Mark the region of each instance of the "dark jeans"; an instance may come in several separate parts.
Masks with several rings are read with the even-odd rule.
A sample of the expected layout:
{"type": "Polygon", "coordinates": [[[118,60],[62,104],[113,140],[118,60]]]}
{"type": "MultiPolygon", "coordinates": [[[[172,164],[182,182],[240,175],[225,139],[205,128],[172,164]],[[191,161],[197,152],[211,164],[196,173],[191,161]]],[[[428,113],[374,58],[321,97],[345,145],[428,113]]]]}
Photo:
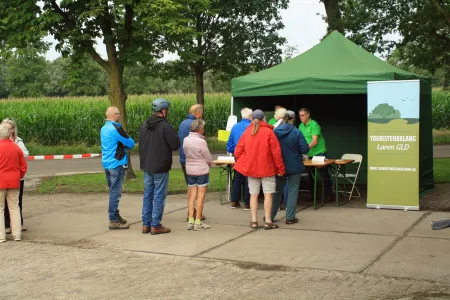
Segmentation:
{"type": "MultiPolygon", "coordinates": [[[[21,220],[21,225],[23,226],[22,206],[22,201],[24,185],[24,180],[22,180],[20,181],[19,198],[19,204],[21,220]]],[[[7,201],[5,201],[5,209],[4,213],[5,221],[5,228],[10,228],[10,216],[8,208],[7,201]]]]}
{"type": "Polygon", "coordinates": [[[247,177],[238,172],[239,171],[234,170],[234,175],[232,191],[232,202],[240,202],[242,193],[242,188],[243,186],[244,194],[244,203],[245,205],[249,205],[250,201],[250,195],[248,185],[248,181],[247,177]]]}
{"type": "Polygon", "coordinates": [[[187,186],[188,184],[188,179],[186,171],[186,165],[187,164],[183,163],[180,162],[184,176],[186,184],[187,186]]]}
{"type": "Polygon", "coordinates": [[[161,227],[161,221],[164,211],[165,203],[168,190],[169,178],[169,173],[154,173],[144,172],[144,192],[142,213],[143,225],[148,227],[152,227],[156,228],[161,227]]]}
{"type": "Polygon", "coordinates": [[[124,182],[125,170],[122,165],[112,169],[106,169],[105,171],[107,182],[109,189],[109,204],[108,208],[109,220],[112,222],[119,222],[119,214],[118,210],[119,202],[121,198],[122,187],[124,182]]]}
{"type": "MultiPolygon", "coordinates": [[[[332,187],[332,183],[329,172],[329,167],[328,166],[324,167],[318,168],[318,172],[323,180],[324,182],[325,187],[325,191],[327,195],[332,195],[333,193],[332,187]]],[[[315,172],[313,167],[307,169],[310,171],[308,172],[309,176],[309,183],[310,195],[314,195],[314,180],[313,176],[314,172],[315,172]]],[[[317,156],[326,156],[326,151],[325,153],[321,153],[316,155],[317,156]]]]}
{"type": "Polygon", "coordinates": [[[208,174],[200,175],[187,175],[188,179],[188,186],[191,187],[197,186],[200,187],[207,187],[209,183],[209,172],[208,174]]]}

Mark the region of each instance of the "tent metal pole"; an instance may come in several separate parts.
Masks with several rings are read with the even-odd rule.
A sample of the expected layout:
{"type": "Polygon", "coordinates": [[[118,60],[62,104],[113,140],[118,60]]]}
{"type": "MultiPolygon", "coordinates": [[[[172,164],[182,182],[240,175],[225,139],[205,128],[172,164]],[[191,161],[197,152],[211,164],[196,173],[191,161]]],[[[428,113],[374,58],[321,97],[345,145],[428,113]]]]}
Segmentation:
{"type": "Polygon", "coordinates": [[[230,115],[233,115],[233,111],[234,99],[235,98],[231,97],[231,111],[230,115]]]}
{"type": "MultiPolygon", "coordinates": [[[[227,165],[228,180],[228,184],[227,191],[228,192],[227,199],[228,202],[231,202],[231,182],[232,180],[231,175],[232,167],[231,165],[227,165]]],[[[235,98],[231,97],[231,111],[230,116],[234,115],[233,114],[233,111],[234,99],[235,98]]],[[[231,156],[234,154],[230,153],[229,152],[229,156],[231,156]]]]}

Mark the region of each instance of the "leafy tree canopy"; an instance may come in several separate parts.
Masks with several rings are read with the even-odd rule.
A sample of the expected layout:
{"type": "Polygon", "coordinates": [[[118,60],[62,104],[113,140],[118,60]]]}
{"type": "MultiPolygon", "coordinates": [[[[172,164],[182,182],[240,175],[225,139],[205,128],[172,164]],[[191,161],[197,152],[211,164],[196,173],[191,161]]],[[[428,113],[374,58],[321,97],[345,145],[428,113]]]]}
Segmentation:
{"type": "MultiPolygon", "coordinates": [[[[127,124],[125,104],[127,97],[124,89],[123,74],[126,65],[138,61],[147,61],[161,56],[164,50],[171,49],[170,35],[188,35],[193,36],[194,32],[190,24],[191,20],[184,17],[184,11],[192,6],[200,7],[208,2],[208,0],[148,0],[144,1],[134,0],[60,0],[21,0],[7,1],[0,1],[0,47],[4,49],[23,48],[40,40],[42,36],[49,34],[53,36],[57,42],[55,48],[65,56],[69,54],[76,55],[88,54],[107,72],[109,80],[109,97],[111,104],[119,108],[121,112],[121,121],[126,129],[127,124]],[[94,47],[97,39],[101,39],[106,49],[107,59],[102,58],[94,47]]],[[[127,174],[128,178],[135,177],[130,164],[127,174]]]]}
{"type": "Polygon", "coordinates": [[[397,46],[402,60],[417,67],[434,72],[441,67],[450,65],[450,0],[393,0],[389,1],[371,0],[339,0],[344,27],[349,38],[369,51],[388,54],[397,46]],[[393,40],[394,34],[401,35],[400,41],[393,40]]]}
{"type": "Polygon", "coordinates": [[[193,6],[183,14],[184,18],[191,20],[190,27],[196,33],[192,36],[184,35],[176,35],[174,50],[180,58],[177,64],[172,65],[173,69],[172,75],[182,76],[186,74],[195,75],[197,88],[197,101],[203,104],[203,75],[208,71],[217,72],[234,76],[268,68],[281,62],[283,46],[287,40],[277,34],[284,27],[279,13],[280,9],[286,9],[288,5],[288,0],[211,0],[206,3],[201,3],[193,6]]]}

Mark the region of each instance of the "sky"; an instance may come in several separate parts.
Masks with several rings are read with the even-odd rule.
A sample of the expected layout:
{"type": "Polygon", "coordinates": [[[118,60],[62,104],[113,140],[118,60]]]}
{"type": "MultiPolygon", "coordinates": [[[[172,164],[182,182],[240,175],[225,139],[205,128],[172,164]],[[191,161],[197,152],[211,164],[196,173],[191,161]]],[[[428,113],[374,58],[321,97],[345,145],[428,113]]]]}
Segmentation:
{"type": "MultiPolygon", "coordinates": [[[[287,38],[287,44],[290,46],[297,46],[299,52],[294,54],[296,55],[302,53],[319,43],[321,38],[325,35],[327,26],[320,16],[325,14],[324,4],[316,0],[291,0],[288,9],[281,11],[282,19],[285,27],[279,34],[287,38]]],[[[54,50],[53,45],[50,50],[46,55],[48,60],[53,60],[60,56],[60,54],[54,50]]],[[[101,56],[106,57],[104,46],[100,45],[96,47],[101,56]]],[[[175,55],[165,55],[165,59],[174,59],[175,55]]],[[[52,43],[54,41],[52,37],[47,37],[45,40],[52,43]]]]}
{"type": "Polygon", "coordinates": [[[401,118],[419,118],[420,81],[399,81],[393,81],[369,83],[368,88],[368,115],[378,105],[382,103],[387,103],[395,109],[400,111],[401,115],[401,118]]]}

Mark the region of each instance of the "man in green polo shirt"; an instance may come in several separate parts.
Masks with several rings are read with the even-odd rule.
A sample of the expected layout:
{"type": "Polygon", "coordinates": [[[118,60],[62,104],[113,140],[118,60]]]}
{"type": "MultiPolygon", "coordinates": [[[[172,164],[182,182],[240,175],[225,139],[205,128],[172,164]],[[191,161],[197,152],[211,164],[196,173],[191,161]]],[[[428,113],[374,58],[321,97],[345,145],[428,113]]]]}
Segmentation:
{"type": "MultiPolygon", "coordinates": [[[[301,108],[299,112],[300,119],[302,123],[300,124],[299,129],[303,134],[311,150],[308,152],[308,156],[326,156],[326,152],[327,152],[325,140],[321,131],[320,125],[315,121],[310,118],[310,110],[307,108],[301,108]]],[[[318,170],[320,175],[324,181],[327,197],[327,201],[333,201],[333,195],[332,184],[328,169],[328,167],[318,168],[318,170]]],[[[310,191],[312,196],[314,193],[314,180],[310,171],[309,173],[310,191]]]]}

